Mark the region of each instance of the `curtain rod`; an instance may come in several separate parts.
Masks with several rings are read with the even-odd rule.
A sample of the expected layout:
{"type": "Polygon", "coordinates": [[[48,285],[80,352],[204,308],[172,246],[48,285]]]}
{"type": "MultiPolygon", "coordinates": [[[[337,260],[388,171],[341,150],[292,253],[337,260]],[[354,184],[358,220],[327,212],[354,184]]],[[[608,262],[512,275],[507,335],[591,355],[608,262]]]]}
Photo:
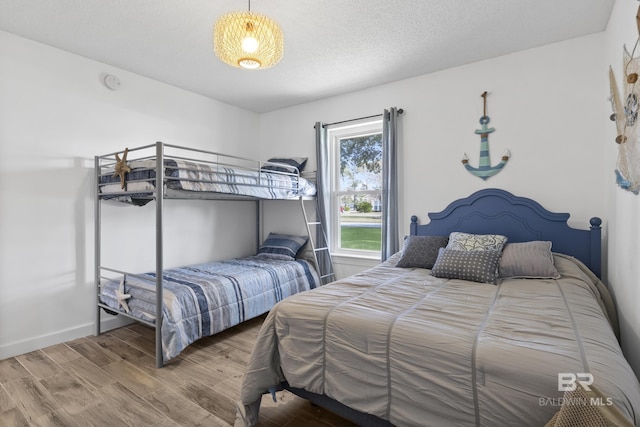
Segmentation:
{"type": "MultiPolygon", "coordinates": [[[[325,127],[338,124],[346,123],[354,121],[377,117],[380,117],[384,114],[380,113],[382,114],[379,114],[368,116],[357,118],[346,120],[331,123],[323,124],[323,127],[325,127]]],[[[400,108],[397,111],[400,115],[404,113],[404,110],[400,108]]]]}

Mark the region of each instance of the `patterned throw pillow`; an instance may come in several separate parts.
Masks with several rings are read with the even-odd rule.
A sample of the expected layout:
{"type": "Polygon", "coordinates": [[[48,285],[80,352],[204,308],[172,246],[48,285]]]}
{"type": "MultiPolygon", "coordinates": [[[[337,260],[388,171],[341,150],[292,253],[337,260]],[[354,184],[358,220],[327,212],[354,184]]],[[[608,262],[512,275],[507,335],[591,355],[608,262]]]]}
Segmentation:
{"type": "Polygon", "coordinates": [[[302,157],[284,158],[281,157],[277,158],[272,158],[268,159],[268,162],[276,163],[280,163],[284,165],[273,165],[269,164],[262,167],[262,171],[274,171],[288,173],[298,173],[302,171],[306,165],[307,159],[306,157],[302,157]],[[290,167],[284,166],[289,165],[290,167]]]}
{"type": "Polygon", "coordinates": [[[553,256],[551,250],[552,243],[549,241],[529,241],[531,242],[509,243],[505,245],[499,265],[499,269],[500,277],[525,278],[558,279],[560,276],[555,266],[553,256]]]}
{"type": "Polygon", "coordinates": [[[420,268],[431,269],[437,258],[439,249],[446,246],[448,241],[448,236],[407,236],[404,243],[401,257],[395,267],[408,268],[420,268]]]}
{"type": "Polygon", "coordinates": [[[309,237],[304,236],[294,236],[274,233],[270,233],[259,249],[258,254],[270,256],[279,255],[279,258],[294,260],[297,254],[306,243],[309,237]]]}
{"type": "Polygon", "coordinates": [[[472,234],[460,232],[451,232],[449,238],[449,242],[446,249],[450,249],[466,251],[477,251],[494,250],[501,251],[507,240],[507,236],[492,234],[472,234]]]}
{"type": "Polygon", "coordinates": [[[432,276],[441,278],[456,279],[495,284],[498,277],[498,265],[501,253],[500,251],[492,250],[476,250],[466,251],[443,248],[441,248],[436,261],[431,271],[432,276]]]}

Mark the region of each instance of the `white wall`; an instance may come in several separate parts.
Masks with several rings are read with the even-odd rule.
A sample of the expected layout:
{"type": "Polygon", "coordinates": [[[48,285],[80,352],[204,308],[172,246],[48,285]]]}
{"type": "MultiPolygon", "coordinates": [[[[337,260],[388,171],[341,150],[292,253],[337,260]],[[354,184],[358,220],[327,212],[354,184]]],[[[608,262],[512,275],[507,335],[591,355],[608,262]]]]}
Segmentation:
{"type": "MultiPolygon", "coordinates": [[[[427,222],[427,213],[444,209],[449,202],[482,188],[496,187],[538,200],[549,210],[571,213],[570,226],[588,228],[591,216],[606,217],[603,176],[605,164],[602,160],[604,132],[602,125],[604,80],[602,74],[604,34],[600,33],[393,83],[345,95],[260,115],[261,148],[263,157],[285,153],[310,157],[310,169],[315,165],[314,121],[331,122],[375,114],[387,107],[396,106],[406,110],[401,119],[400,175],[400,234],[408,234],[411,215],[417,215],[427,222]],[[512,158],[502,171],[485,182],[467,172],[460,161],[465,151],[474,167],[478,165],[480,137],[475,134],[482,111],[481,93],[488,91],[488,114],[496,131],[488,136],[493,164],[497,164],[506,148],[512,152],[512,158]]],[[[366,267],[361,261],[350,268],[341,258],[339,276],[366,267]]],[[[286,214],[282,212],[270,221],[284,224],[286,214]]]]}
{"type": "MultiPolygon", "coordinates": [[[[94,253],[93,156],[160,141],[251,157],[258,149],[258,115],[207,98],[0,31],[0,259],[0,359],[62,341],[93,333],[95,292],[93,275],[94,253]],[[118,75],[122,83],[119,91],[110,91],[100,81],[105,72],[118,75]]],[[[168,244],[165,253],[165,265],[169,266],[250,254],[255,251],[255,205],[247,202],[169,202],[166,206],[165,235],[168,244]]],[[[143,209],[106,203],[103,211],[105,241],[104,256],[121,268],[153,270],[154,251],[152,222],[154,209],[153,203],[143,209]],[[141,244],[150,241],[147,249],[141,244]]]]}
{"type": "MultiPolygon", "coordinates": [[[[609,207],[607,215],[610,219],[609,240],[608,276],[610,287],[614,293],[618,308],[621,331],[622,348],[636,374],[640,379],[640,303],[640,266],[638,262],[640,251],[640,197],[616,187],[613,171],[616,167],[618,150],[615,141],[617,134],[615,124],[606,118],[604,143],[605,149],[607,203],[609,207]]],[[[608,67],[613,67],[619,88],[623,86],[624,78],[622,60],[623,44],[631,52],[638,36],[635,17],[638,10],[638,2],[629,0],[617,0],[607,28],[605,42],[605,67],[601,71],[602,79],[607,81],[606,89],[603,96],[608,96],[608,67]]],[[[608,103],[602,117],[608,117],[612,112],[608,103]]]]}

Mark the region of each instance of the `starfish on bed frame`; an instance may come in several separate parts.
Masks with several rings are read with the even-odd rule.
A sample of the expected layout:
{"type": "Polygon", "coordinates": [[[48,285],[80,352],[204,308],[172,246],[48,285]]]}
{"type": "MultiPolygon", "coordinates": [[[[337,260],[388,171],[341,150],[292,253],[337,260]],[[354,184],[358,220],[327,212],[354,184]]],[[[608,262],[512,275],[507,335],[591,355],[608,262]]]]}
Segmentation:
{"type": "Polygon", "coordinates": [[[125,279],[123,278],[120,283],[119,287],[116,291],[115,289],[115,294],[118,304],[118,308],[122,307],[125,311],[127,313],[131,312],[130,311],[128,305],[126,301],[127,299],[131,298],[131,295],[125,293],[125,279]]]}
{"type": "Polygon", "coordinates": [[[121,189],[125,189],[125,183],[126,185],[125,176],[126,173],[131,172],[131,168],[126,164],[126,160],[128,152],[128,148],[125,148],[122,159],[119,156],[117,152],[115,155],[116,159],[115,172],[113,177],[119,176],[121,183],[121,189]]]}

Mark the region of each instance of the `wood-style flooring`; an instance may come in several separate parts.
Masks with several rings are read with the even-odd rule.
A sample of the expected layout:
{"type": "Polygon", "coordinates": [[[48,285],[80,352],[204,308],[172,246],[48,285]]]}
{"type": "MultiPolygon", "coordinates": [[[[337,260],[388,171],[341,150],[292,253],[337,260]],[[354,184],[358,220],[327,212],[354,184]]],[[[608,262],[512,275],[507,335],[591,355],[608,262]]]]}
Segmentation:
{"type": "MultiPolygon", "coordinates": [[[[263,318],[258,318],[211,337],[202,339],[188,347],[183,353],[160,369],[155,368],[154,333],[152,329],[140,324],[129,325],[95,337],[91,336],[56,345],[0,361],[0,426],[62,426],[66,427],[107,426],[111,427],[126,426],[232,426],[235,419],[235,402],[238,398],[243,373],[263,318]]],[[[286,391],[278,393],[278,402],[274,403],[269,395],[264,395],[260,413],[260,426],[315,427],[354,427],[351,423],[286,391]]]]}

